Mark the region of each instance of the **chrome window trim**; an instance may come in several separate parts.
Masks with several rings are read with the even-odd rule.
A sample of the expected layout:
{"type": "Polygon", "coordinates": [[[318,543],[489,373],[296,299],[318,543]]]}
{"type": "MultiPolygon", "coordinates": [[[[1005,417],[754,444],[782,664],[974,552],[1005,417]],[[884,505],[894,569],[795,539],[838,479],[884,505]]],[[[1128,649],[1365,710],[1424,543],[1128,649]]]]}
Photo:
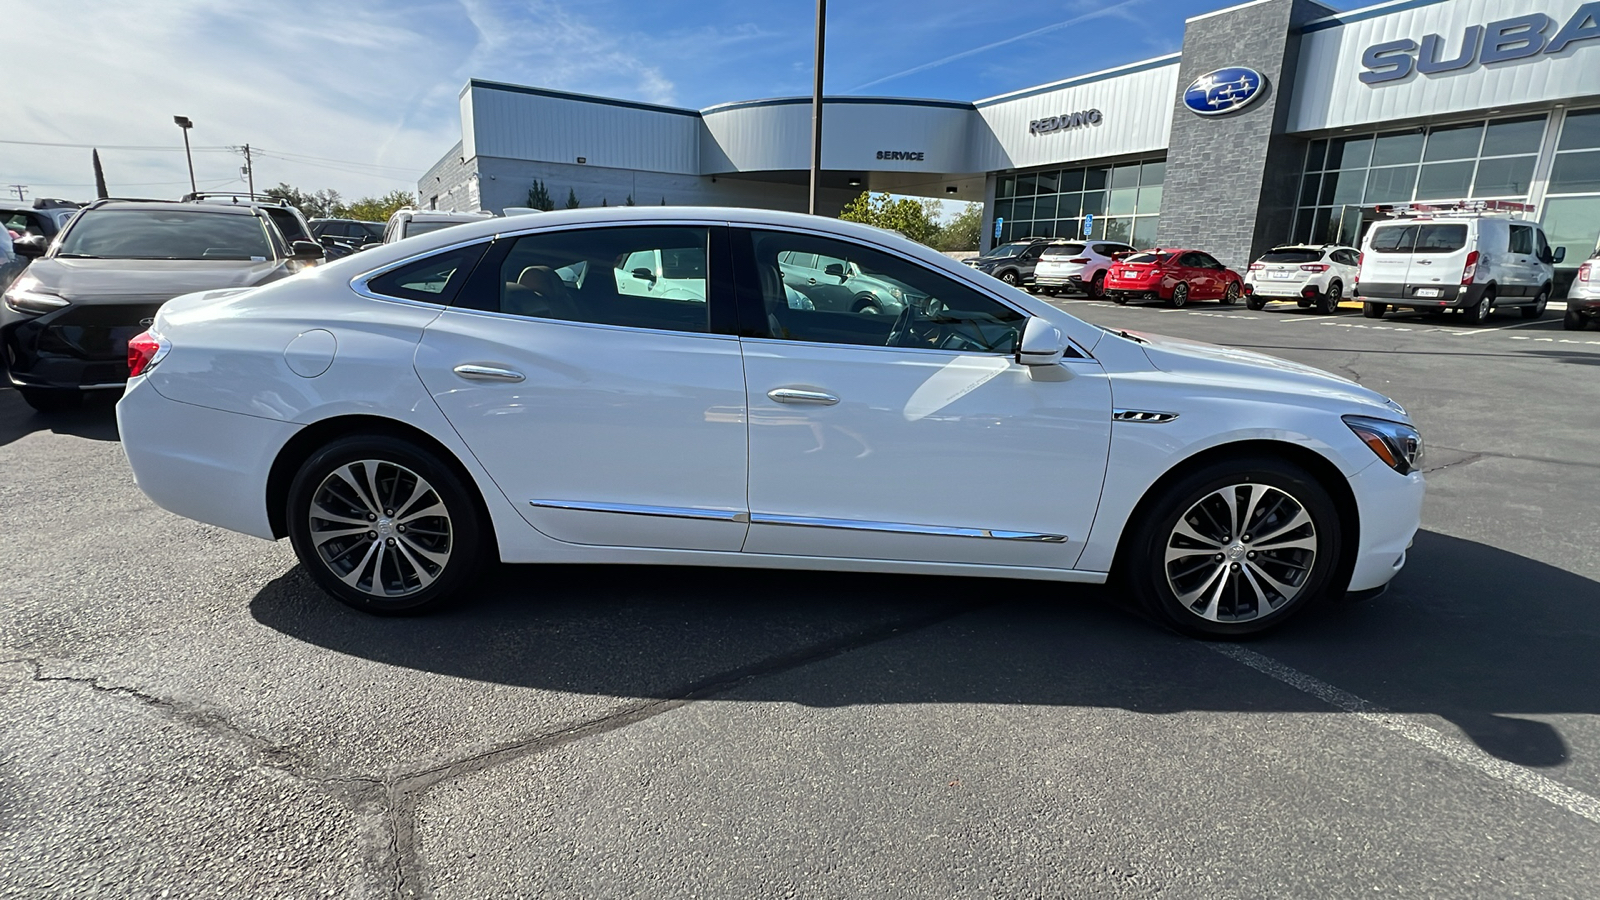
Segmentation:
{"type": "MultiPolygon", "coordinates": [[[[447,314],[452,313],[477,316],[483,316],[523,323],[530,323],[554,326],[566,326],[657,335],[665,335],[718,340],[727,342],[739,340],[738,336],[705,332],[682,331],[642,326],[629,326],[535,317],[508,313],[445,305],[442,310],[447,314]]],[[[395,302],[408,302],[403,299],[395,302]]],[[[391,300],[396,298],[379,298],[391,300]]]]}
{"type": "Polygon", "coordinates": [[[537,508],[560,509],[578,511],[636,515],[655,517],[727,522],[743,524],[750,520],[748,513],[742,510],[690,507],[673,507],[631,504],[537,499],[528,501],[530,505],[537,508]]]}
{"type": "Polygon", "coordinates": [[[990,539],[1050,543],[1064,543],[1069,540],[1066,535],[951,526],[938,526],[801,516],[793,516],[751,512],[748,522],[755,524],[908,534],[926,536],[983,538],[990,539]]]}

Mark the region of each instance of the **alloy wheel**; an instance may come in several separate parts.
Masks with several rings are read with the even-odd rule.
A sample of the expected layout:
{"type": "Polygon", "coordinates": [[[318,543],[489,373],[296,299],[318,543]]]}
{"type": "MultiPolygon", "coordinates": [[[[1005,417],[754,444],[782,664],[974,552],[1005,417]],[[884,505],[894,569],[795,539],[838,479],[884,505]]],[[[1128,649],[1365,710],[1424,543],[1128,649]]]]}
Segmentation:
{"type": "Polygon", "coordinates": [[[1317,528],[1304,504],[1282,488],[1258,483],[1241,483],[1224,487],[1205,495],[1179,517],[1166,540],[1163,567],[1167,583],[1180,605],[1199,618],[1216,623],[1242,623],[1260,619],[1290,604],[1306,587],[1319,550],[1317,528]]]}
{"type": "Polygon", "coordinates": [[[1172,308],[1180,308],[1186,305],[1189,293],[1189,286],[1185,283],[1181,283],[1174,287],[1169,304],[1172,308]]]}
{"type": "Polygon", "coordinates": [[[312,495],[308,516],[310,542],[323,565],[345,585],[364,594],[385,599],[404,597],[430,587],[449,563],[453,547],[454,525],[442,498],[429,482],[412,470],[389,460],[361,459],[338,467],[327,475],[312,495]]]}

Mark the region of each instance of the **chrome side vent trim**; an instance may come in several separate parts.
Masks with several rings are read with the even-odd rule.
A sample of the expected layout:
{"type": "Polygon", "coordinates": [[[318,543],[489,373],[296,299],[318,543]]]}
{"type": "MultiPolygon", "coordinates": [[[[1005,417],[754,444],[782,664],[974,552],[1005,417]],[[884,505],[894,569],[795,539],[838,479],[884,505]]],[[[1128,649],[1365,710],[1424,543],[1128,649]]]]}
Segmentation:
{"type": "Polygon", "coordinates": [[[743,524],[749,522],[749,514],[742,510],[707,508],[686,508],[627,504],[574,501],[549,499],[529,500],[530,505],[537,508],[558,509],[579,511],[726,522],[743,524]]]}
{"type": "Polygon", "coordinates": [[[1124,409],[1118,409],[1113,412],[1113,421],[1126,422],[1151,423],[1158,424],[1172,421],[1180,416],[1176,413],[1144,410],[1124,409]]]}
{"type": "Polygon", "coordinates": [[[965,527],[939,526],[786,515],[752,512],[749,517],[751,525],[771,525],[908,534],[928,536],[980,538],[1015,541],[1050,543],[1064,543],[1068,541],[1067,535],[965,527]]]}

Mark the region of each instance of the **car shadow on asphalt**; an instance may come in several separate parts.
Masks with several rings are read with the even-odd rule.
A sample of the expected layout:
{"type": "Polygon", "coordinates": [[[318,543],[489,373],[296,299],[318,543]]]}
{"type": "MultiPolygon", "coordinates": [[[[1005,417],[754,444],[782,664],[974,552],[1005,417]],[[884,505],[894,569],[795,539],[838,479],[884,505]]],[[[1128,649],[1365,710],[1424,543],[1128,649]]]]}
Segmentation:
{"type": "Polygon", "coordinates": [[[15,389],[0,388],[0,446],[4,446],[35,432],[46,431],[100,441],[117,441],[118,433],[115,418],[115,397],[103,395],[90,395],[79,409],[61,413],[40,414],[26,404],[15,389]]]}
{"type": "MultiPolygon", "coordinates": [[[[1242,667],[1199,642],[1179,637],[1122,611],[1112,590],[1027,581],[698,568],[610,566],[507,566],[490,573],[477,597],[449,611],[418,618],[384,619],[349,610],[321,594],[298,567],[261,589],[250,606],[261,624],[306,643],[382,663],[491,683],[616,697],[673,698],[725,682],[738,682],[737,698],[812,705],[968,703],[1115,707],[1152,715],[1198,711],[1323,713],[1335,708],[1242,667]],[[819,638],[840,621],[869,640],[819,638]],[[788,660],[764,673],[751,657],[788,660]],[[822,651],[807,657],[805,648],[820,640],[822,651]]],[[[1250,648],[1391,711],[1443,716],[1490,754],[1525,766],[1550,767],[1569,758],[1562,734],[1538,715],[1600,712],[1600,583],[1484,544],[1422,531],[1407,568],[1383,598],[1312,609],[1280,632],[1248,642],[1250,648]]]]}

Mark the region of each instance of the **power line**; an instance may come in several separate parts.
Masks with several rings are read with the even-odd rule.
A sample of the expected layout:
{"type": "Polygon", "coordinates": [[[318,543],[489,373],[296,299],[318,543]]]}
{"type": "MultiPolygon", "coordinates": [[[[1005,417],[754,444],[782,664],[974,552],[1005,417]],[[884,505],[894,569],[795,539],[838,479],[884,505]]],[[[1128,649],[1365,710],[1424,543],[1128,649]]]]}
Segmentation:
{"type": "Polygon", "coordinates": [[[287,160],[309,160],[375,168],[391,169],[410,173],[416,170],[411,167],[387,166],[387,165],[318,157],[284,151],[267,151],[257,147],[254,152],[261,154],[271,154],[287,160]]]}
{"type": "MultiPolygon", "coordinates": [[[[142,151],[178,151],[184,148],[161,145],[115,145],[28,141],[0,139],[0,144],[80,149],[123,150],[142,151]]],[[[223,146],[196,146],[191,149],[200,152],[228,152],[231,148],[223,146]]]]}

